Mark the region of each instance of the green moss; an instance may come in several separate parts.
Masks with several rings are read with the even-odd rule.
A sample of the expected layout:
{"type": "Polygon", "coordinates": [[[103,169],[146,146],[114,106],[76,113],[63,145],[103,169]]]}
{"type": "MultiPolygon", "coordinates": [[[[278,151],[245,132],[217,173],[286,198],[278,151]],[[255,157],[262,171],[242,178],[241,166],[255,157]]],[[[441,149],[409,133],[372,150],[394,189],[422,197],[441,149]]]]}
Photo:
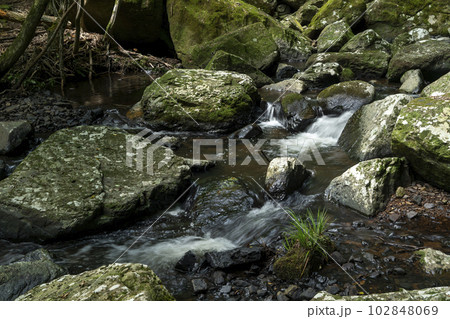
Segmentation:
{"type": "Polygon", "coordinates": [[[351,69],[349,68],[343,68],[341,75],[341,81],[345,82],[346,81],[350,81],[355,79],[355,75],[351,69]]]}

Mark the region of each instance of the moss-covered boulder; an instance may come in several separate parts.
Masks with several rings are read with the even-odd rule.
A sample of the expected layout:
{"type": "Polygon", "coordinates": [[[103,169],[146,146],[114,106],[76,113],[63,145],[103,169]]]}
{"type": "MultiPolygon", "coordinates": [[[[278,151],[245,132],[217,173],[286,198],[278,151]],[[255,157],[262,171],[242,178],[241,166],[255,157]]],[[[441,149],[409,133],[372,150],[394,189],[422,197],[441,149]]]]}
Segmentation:
{"type": "Polygon", "coordinates": [[[310,175],[299,159],[292,157],[277,157],[270,162],[266,172],[265,185],[268,192],[275,198],[282,200],[288,195],[297,190],[299,190],[306,178],[310,175]]]}
{"type": "Polygon", "coordinates": [[[213,71],[197,69],[184,70],[179,69],[170,71],[147,87],[140,102],[144,113],[144,119],[156,129],[164,129],[194,131],[207,131],[214,130],[231,132],[248,124],[254,107],[259,104],[259,96],[251,78],[247,75],[226,71],[213,71]]]}
{"type": "Polygon", "coordinates": [[[365,15],[365,20],[368,27],[373,29],[388,41],[392,41],[396,36],[403,32],[408,31],[414,28],[421,27],[429,30],[432,35],[437,35],[448,36],[450,25],[450,6],[448,0],[410,0],[406,1],[386,0],[379,0],[368,7],[368,11],[365,15]]]}
{"type": "MultiPolygon", "coordinates": [[[[117,16],[114,27],[111,32],[113,37],[121,44],[136,45],[143,46],[153,44],[161,40],[172,46],[168,29],[164,23],[166,12],[165,1],[161,0],[122,0],[117,16]]],[[[98,26],[97,22],[105,29],[110,19],[114,4],[113,0],[87,0],[84,9],[89,13],[83,15],[82,20],[83,29],[87,31],[95,32],[103,34],[103,30],[98,26]]]]}
{"type": "Polygon", "coordinates": [[[374,31],[375,30],[369,29],[356,35],[347,42],[340,50],[340,52],[363,52],[369,50],[369,51],[373,50],[377,51],[377,50],[385,52],[390,54],[391,49],[391,45],[374,31]]]}
{"type": "Polygon", "coordinates": [[[284,255],[276,260],[273,266],[274,273],[278,277],[285,280],[298,280],[309,275],[314,271],[318,270],[322,267],[325,262],[325,258],[319,253],[310,253],[312,252],[301,248],[293,248],[284,255]]]}
{"type": "Polygon", "coordinates": [[[344,21],[337,21],[325,27],[320,34],[317,40],[317,49],[319,53],[327,51],[328,52],[332,52],[339,51],[343,45],[347,43],[354,35],[349,25],[344,21]]]}
{"type": "Polygon", "coordinates": [[[322,0],[307,0],[289,19],[291,27],[295,29],[299,29],[298,25],[305,26],[309,25],[312,20],[326,1],[322,0]]]}
{"type": "Polygon", "coordinates": [[[184,65],[190,67],[197,67],[204,68],[217,51],[225,51],[241,58],[254,67],[261,70],[266,70],[276,62],[279,57],[278,47],[271,35],[262,23],[257,23],[236,30],[221,36],[197,46],[192,50],[189,62],[185,60],[183,62],[184,65]]]}
{"type": "Polygon", "coordinates": [[[390,57],[388,53],[381,51],[374,51],[368,50],[363,52],[336,52],[313,54],[308,60],[306,64],[308,66],[312,65],[318,62],[326,63],[333,62],[337,63],[344,68],[350,68],[358,79],[369,77],[383,77],[386,73],[388,69],[390,57]]]}
{"type": "Polygon", "coordinates": [[[298,80],[305,82],[308,87],[325,87],[339,82],[342,71],[342,67],[338,63],[330,62],[324,63],[318,62],[309,66],[304,72],[300,72],[294,75],[293,79],[298,80]]]}
{"type": "Polygon", "coordinates": [[[415,43],[422,40],[428,39],[430,38],[430,34],[429,33],[426,29],[420,28],[416,28],[414,29],[409,31],[401,34],[396,37],[393,42],[391,48],[392,54],[395,54],[404,47],[415,43]]]}
{"type": "Polygon", "coordinates": [[[272,79],[256,68],[249,64],[241,58],[235,55],[222,51],[218,51],[210,61],[205,68],[207,70],[230,71],[234,71],[240,73],[245,74],[251,77],[255,84],[257,88],[273,83],[272,79]]]}
{"type": "Polygon", "coordinates": [[[311,40],[302,34],[299,30],[295,30],[287,28],[283,26],[279,23],[273,23],[273,22],[269,25],[268,29],[271,34],[273,39],[277,45],[280,53],[280,59],[283,61],[304,61],[311,55],[313,51],[312,44],[311,40]]]}
{"type": "Polygon", "coordinates": [[[399,81],[402,75],[408,70],[419,69],[421,70],[426,80],[433,81],[450,71],[450,38],[441,38],[435,39],[424,40],[404,47],[397,52],[392,58],[389,64],[387,78],[392,81],[399,81]]]}
{"type": "Polygon", "coordinates": [[[373,101],[375,97],[375,87],[367,82],[355,80],[357,81],[354,81],[343,82],[330,86],[319,93],[316,100],[320,103],[325,114],[340,114],[344,112],[359,109],[360,107],[373,101]]]}
{"type": "Polygon", "coordinates": [[[348,296],[333,295],[327,292],[321,292],[316,295],[311,301],[379,301],[450,301],[450,287],[434,287],[420,290],[403,290],[396,292],[391,292],[385,293],[364,295],[348,296]]]}
{"type": "Polygon", "coordinates": [[[414,171],[425,180],[436,186],[444,189],[450,191],[450,149],[450,95],[446,95],[434,98],[428,97],[419,98],[412,101],[406,106],[401,111],[392,134],[392,149],[395,155],[406,157],[414,171]]]}
{"type": "Polygon", "coordinates": [[[351,25],[357,21],[362,15],[366,9],[366,4],[364,0],[328,0],[320,9],[316,15],[313,18],[307,29],[305,31],[306,35],[312,38],[316,38],[325,27],[330,24],[340,20],[345,21],[349,25],[351,25]]]}
{"type": "Polygon", "coordinates": [[[428,273],[433,275],[442,273],[450,270],[450,256],[440,251],[430,248],[425,248],[427,249],[422,249],[415,252],[415,253],[420,259],[420,264],[424,271],[428,273]]]}
{"type": "Polygon", "coordinates": [[[369,217],[374,215],[385,208],[390,197],[395,191],[398,186],[403,186],[409,182],[408,166],[405,158],[386,158],[382,159],[375,159],[361,162],[352,167],[341,175],[332,180],[325,192],[325,197],[340,204],[351,208],[369,217]]]}
{"type": "MultiPolygon", "coordinates": [[[[189,185],[190,171],[183,158],[174,156],[172,151],[161,146],[153,150],[153,166],[143,165],[143,170],[136,170],[135,158],[130,157],[138,151],[129,148],[130,142],[137,137],[122,130],[106,127],[97,127],[81,126],[56,132],[25,158],[10,176],[0,182],[0,238],[20,241],[29,240],[41,241],[77,235],[89,231],[100,231],[109,226],[155,212],[168,206],[189,185]],[[168,164],[159,167],[163,160],[168,164]],[[148,174],[150,167],[153,174],[148,174]]],[[[145,156],[143,163],[148,162],[145,156]]]]}
{"type": "Polygon", "coordinates": [[[45,249],[40,249],[29,253],[19,260],[10,264],[0,266],[0,301],[13,300],[36,286],[49,282],[67,273],[67,271],[55,263],[49,253],[45,249]]]}
{"type": "Polygon", "coordinates": [[[308,99],[302,95],[297,93],[287,93],[283,95],[280,101],[281,104],[282,116],[281,116],[284,127],[290,131],[295,132],[303,131],[319,117],[320,113],[320,109],[315,105],[308,99]]]}
{"type": "Polygon", "coordinates": [[[337,143],[354,158],[360,161],[391,156],[393,155],[391,147],[391,135],[398,117],[402,108],[406,106],[414,97],[403,94],[399,94],[389,96],[382,100],[376,101],[362,107],[353,114],[347,123],[337,143]]]}
{"type": "Polygon", "coordinates": [[[264,90],[271,91],[275,91],[285,93],[283,92],[291,93],[295,93],[299,94],[307,90],[308,86],[305,82],[297,79],[288,79],[273,84],[267,85],[262,88],[264,90]]]}
{"type": "Polygon", "coordinates": [[[87,271],[77,275],[66,275],[47,284],[40,285],[15,300],[19,301],[170,301],[175,300],[164,286],[156,275],[148,266],[140,264],[111,264],[113,265],[103,266],[95,270],[87,271]]]}
{"type": "Polygon", "coordinates": [[[245,2],[252,5],[268,14],[273,14],[275,11],[277,4],[277,0],[242,0],[245,2]]]}
{"type": "Polygon", "coordinates": [[[423,90],[421,95],[427,97],[437,97],[442,96],[446,94],[450,94],[450,72],[448,73],[426,87],[423,90]]]}

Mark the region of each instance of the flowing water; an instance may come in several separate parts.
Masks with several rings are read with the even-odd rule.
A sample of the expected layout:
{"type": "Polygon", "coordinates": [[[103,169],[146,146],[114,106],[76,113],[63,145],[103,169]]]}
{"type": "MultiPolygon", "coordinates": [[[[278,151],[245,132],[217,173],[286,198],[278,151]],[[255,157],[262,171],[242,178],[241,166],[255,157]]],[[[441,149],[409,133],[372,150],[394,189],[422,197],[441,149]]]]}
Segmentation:
{"type": "MultiPolygon", "coordinates": [[[[322,116],[304,132],[296,134],[289,133],[278,120],[274,98],[267,92],[261,92],[268,102],[268,109],[260,124],[264,132],[261,138],[268,140],[261,148],[268,159],[284,155],[301,156],[305,165],[313,174],[303,187],[280,203],[275,203],[267,198],[255,207],[226,216],[225,222],[216,226],[203,227],[205,221],[191,219],[183,202],[169,211],[161,218],[153,216],[122,229],[106,232],[77,239],[49,244],[44,247],[55,254],[58,262],[67,267],[73,274],[115,262],[132,262],[148,264],[159,275],[166,286],[179,299],[194,299],[188,277],[173,270],[175,263],[189,250],[199,253],[227,250],[252,243],[269,244],[279,241],[280,235],[290,223],[283,208],[289,208],[301,213],[308,209],[326,208],[334,220],[329,233],[343,254],[354,255],[355,259],[362,258],[360,254],[369,253],[379,260],[370,269],[364,268],[361,272],[370,273],[387,270],[399,264],[406,269],[407,275],[388,274],[367,280],[364,286],[367,290],[375,292],[395,290],[401,287],[409,289],[448,284],[448,276],[431,276],[418,271],[416,267],[400,261],[412,254],[404,245],[431,246],[448,252],[450,239],[447,228],[438,222],[429,221],[426,225],[414,220],[408,225],[378,225],[376,221],[367,219],[348,209],[337,206],[324,200],[323,192],[333,178],[341,174],[355,163],[337,145],[337,141],[352,113],[345,113],[336,117],[322,116]],[[352,226],[355,221],[366,226],[358,227],[352,226]]],[[[137,101],[146,83],[143,79],[122,80],[118,77],[113,80],[106,78],[95,83],[96,90],[92,90],[92,84],[82,83],[68,89],[67,96],[91,107],[106,104],[105,109],[122,105],[121,110],[125,110],[137,101]]],[[[250,154],[243,143],[237,143],[237,165],[229,165],[226,159],[217,163],[216,167],[204,173],[196,173],[194,177],[203,180],[221,180],[232,176],[244,180],[252,192],[261,194],[267,165],[258,165],[254,159],[247,165],[241,165],[250,154]]],[[[33,243],[15,244],[0,240],[0,264],[6,264],[41,246],[33,243]]],[[[183,144],[176,154],[192,158],[192,140],[200,136],[181,134],[183,144]]],[[[336,265],[329,265],[323,270],[324,274],[343,282],[352,282],[336,265]]],[[[397,88],[378,82],[377,89],[378,98],[395,93],[397,88]]],[[[310,97],[314,98],[316,93],[312,92],[310,97]]],[[[214,149],[206,149],[205,154],[214,149]]]]}

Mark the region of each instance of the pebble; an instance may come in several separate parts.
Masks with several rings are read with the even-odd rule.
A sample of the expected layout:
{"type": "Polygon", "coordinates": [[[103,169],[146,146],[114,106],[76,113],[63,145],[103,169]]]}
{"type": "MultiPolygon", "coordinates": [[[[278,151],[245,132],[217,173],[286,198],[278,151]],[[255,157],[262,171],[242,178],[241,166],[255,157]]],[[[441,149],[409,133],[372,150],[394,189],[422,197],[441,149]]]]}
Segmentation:
{"type": "Polygon", "coordinates": [[[334,251],[330,256],[338,263],[341,265],[345,263],[346,261],[346,260],[342,255],[340,252],[336,251],[334,251]]]}
{"type": "Polygon", "coordinates": [[[277,300],[280,301],[288,301],[289,299],[285,294],[280,291],[277,294],[277,300]]]}
{"type": "Polygon", "coordinates": [[[206,291],[208,288],[207,282],[203,279],[201,278],[197,278],[199,279],[193,279],[192,282],[191,280],[194,292],[195,293],[200,293],[206,291]]]}
{"type": "Polygon", "coordinates": [[[213,274],[213,280],[216,285],[222,285],[225,281],[225,273],[220,271],[215,271],[213,274]]]}
{"type": "Polygon", "coordinates": [[[418,215],[418,213],[412,210],[407,212],[407,217],[410,219],[412,219],[418,215]]]}
{"type": "Polygon", "coordinates": [[[422,201],[422,197],[419,195],[417,195],[413,197],[413,201],[418,205],[421,205],[422,201]]]}
{"type": "Polygon", "coordinates": [[[400,217],[400,214],[394,213],[389,215],[389,220],[395,223],[396,222],[400,219],[401,215],[400,217]]]}
{"type": "Polygon", "coordinates": [[[317,293],[317,291],[315,289],[309,288],[307,289],[301,293],[300,298],[300,299],[305,300],[311,300],[317,293]]]}
{"type": "Polygon", "coordinates": [[[227,285],[223,286],[220,290],[221,293],[226,294],[230,293],[232,288],[231,285],[227,285]]]}
{"type": "Polygon", "coordinates": [[[333,295],[338,294],[340,291],[340,289],[338,285],[334,284],[335,285],[328,286],[326,289],[327,292],[333,295]]]}
{"type": "Polygon", "coordinates": [[[425,203],[424,206],[424,208],[428,209],[432,209],[436,207],[435,206],[433,203],[425,203]]]}

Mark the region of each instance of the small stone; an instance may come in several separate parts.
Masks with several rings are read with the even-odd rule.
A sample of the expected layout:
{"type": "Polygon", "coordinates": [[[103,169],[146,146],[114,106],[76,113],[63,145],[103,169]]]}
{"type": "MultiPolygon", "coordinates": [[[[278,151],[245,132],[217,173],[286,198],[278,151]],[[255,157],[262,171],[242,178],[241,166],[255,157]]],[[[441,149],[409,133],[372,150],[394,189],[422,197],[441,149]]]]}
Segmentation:
{"type": "Polygon", "coordinates": [[[225,281],[225,276],[224,278],[225,273],[220,271],[215,271],[213,274],[213,280],[216,285],[222,285],[225,281]]]}
{"type": "Polygon", "coordinates": [[[330,256],[335,260],[335,261],[341,265],[345,263],[346,261],[346,259],[344,258],[340,252],[336,251],[332,253],[331,254],[330,256]]]}
{"type": "Polygon", "coordinates": [[[406,195],[405,189],[402,187],[398,187],[396,191],[396,196],[397,198],[401,198],[406,195]]]}
{"type": "Polygon", "coordinates": [[[417,205],[421,205],[422,201],[422,197],[419,195],[417,195],[413,197],[413,202],[417,204],[417,205]]]}
{"type": "Polygon", "coordinates": [[[400,214],[394,213],[389,215],[389,220],[395,223],[396,222],[400,219],[401,215],[400,217],[400,214]]]}
{"type": "Polygon", "coordinates": [[[263,297],[267,294],[267,290],[263,289],[258,289],[257,292],[257,296],[259,297],[263,297]]]}
{"type": "Polygon", "coordinates": [[[235,286],[242,287],[248,287],[250,284],[246,281],[238,279],[233,282],[233,283],[235,286]]]}
{"type": "Polygon", "coordinates": [[[280,301],[288,301],[289,299],[285,294],[280,291],[278,291],[277,296],[277,300],[280,301]]]}
{"type": "Polygon", "coordinates": [[[253,285],[249,286],[247,289],[249,293],[249,294],[253,294],[257,292],[257,287],[253,285]]]}
{"type": "Polygon", "coordinates": [[[403,268],[399,267],[397,267],[393,269],[393,273],[397,275],[405,275],[406,273],[406,272],[403,268]]]}
{"type": "Polygon", "coordinates": [[[355,266],[353,263],[346,263],[342,265],[342,268],[346,271],[353,270],[355,266]]]}
{"type": "Polygon", "coordinates": [[[185,273],[193,270],[194,266],[196,262],[196,258],[195,254],[191,251],[189,251],[185,253],[185,255],[176,263],[175,268],[175,270],[185,273]]]}
{"type": "Polygon", "coordinates": [[[418,213],[412,210],[407,212],[407,217],[410,219],[412,219],[418,215],[418,213]]]}
{"type": "Polygon", "coordinates": [[[227,285],[223,286],[220,290],[221,293],[226,294],[230,293],[232,288],[231,285],[227,285]]]}
{"type": "Polygon", "coordinates": [[[208,288],[207,282],[203,279],[201,278],[197,278],[199,279],[193,279],[192,282],[191,280],[194,292],[194,293],[198,293],[205,292],[208,288]]]}
{"type": "Polygon", "coordinates": [[[334,284],[335,285],[328,286],[326,289],[327,292],[333,295],[338,294],[340,291],[340,289],[338,285],[334,284]]]}
{"type": "Polygon", "coordinates": [[[286,292],[284,292],[286,296],[287,296],[291,299],[293,299],[293,297],[298,289],[299,289],[299,287],[295,285],[291,285],[284,291],[286,292]]]}
{"type": "Polygon", "coordinates": [[[424,208],[428,209],[432,209],[436,207],[435,206],[433,203],[425,203],[424,206],[424,208]]]}
{"type": "Polygon", "coordinates": [[[301,293],[300,298],[303,300],[311,300],[317,293],[317,291],[315,289],[309,288],[307,289],[301,293]]]}

